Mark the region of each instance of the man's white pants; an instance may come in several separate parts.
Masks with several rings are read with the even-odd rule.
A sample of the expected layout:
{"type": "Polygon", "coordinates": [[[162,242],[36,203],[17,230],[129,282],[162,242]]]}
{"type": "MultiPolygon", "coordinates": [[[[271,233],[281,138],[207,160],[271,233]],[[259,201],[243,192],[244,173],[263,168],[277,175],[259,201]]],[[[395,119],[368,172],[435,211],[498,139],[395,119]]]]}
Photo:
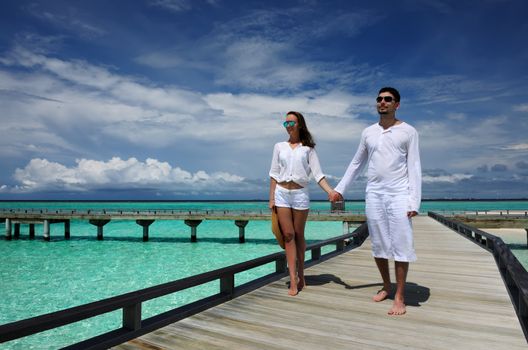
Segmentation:
{"type": "Polygon", "coordinates": [[[408,207],[408,194],[396,195],[392,195],[373,193],[366,193],[366,211],[367,221],[372,247],[372,255],[377,258],[393,259],[400,262],[412,262],[416,260],[413,241],[412,223],[410,218],[407,217],[408,207]]]}

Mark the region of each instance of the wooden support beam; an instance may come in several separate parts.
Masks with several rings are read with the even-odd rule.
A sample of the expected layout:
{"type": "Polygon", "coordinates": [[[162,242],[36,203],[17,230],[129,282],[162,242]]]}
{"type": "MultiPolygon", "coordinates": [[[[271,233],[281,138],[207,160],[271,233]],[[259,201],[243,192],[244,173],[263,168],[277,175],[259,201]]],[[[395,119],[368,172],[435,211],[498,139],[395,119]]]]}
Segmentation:
{"type": "Polygon", "coordinates": [[[91,224],[97,226],[97,240],[103,240],[103,226],[107,224],[107,223],[111,221],[110,219],[90,219],[89,222],[91,224]]]}
{"type": "Polygon", "coordinates": [[[29,226],[29,239],[34,239],[35,237],[35,225],[34,223],[30,223],[29,226]]]}
{"type": "Polygon", "coordinates": [[[244,243],[245,241],[245,228],[247,225],[249,221],[247,220],[235,220],[235,224],[239,229],[239,243],[244,243]]]}
{"type": "Polygon", "coordinates": [[[12,238],[12,226],[11,219],[7,218],[6,220],[5,218],[5,239],[7,240],[11,240],[12,238]]]}
{"type": "Polygon", "coordinates": [[[18,223],[14,223],[14,232],[13,236],[15,239],[19,239],[20,235],[20,223],[16,222],[18,223]]]}
{"type": "Polygon", "coordinates": [[[65,220],[64,223],[64,233],[65,239],[70,239],[70,220],[65,220]]]}
{"type": "Polygon", "coordinates": [[[136,223],[141,226],[143,227],[143,240],[144,242],[148,241],[149,237],[149,226],[156,220],[136,220],[136,223]]]}
{"type": "Polygon", "coordinates": [[[43,229],[43,239],[46,241],[50,241],[50,220],[44,220],[43,229]]]}
{"type": "Polygon", "coordinates": [[[197,242],[197,226],[203,221],[201,220],[184,220],[184,222],[187,226],[191,227],[191,242],[197,242]]]}

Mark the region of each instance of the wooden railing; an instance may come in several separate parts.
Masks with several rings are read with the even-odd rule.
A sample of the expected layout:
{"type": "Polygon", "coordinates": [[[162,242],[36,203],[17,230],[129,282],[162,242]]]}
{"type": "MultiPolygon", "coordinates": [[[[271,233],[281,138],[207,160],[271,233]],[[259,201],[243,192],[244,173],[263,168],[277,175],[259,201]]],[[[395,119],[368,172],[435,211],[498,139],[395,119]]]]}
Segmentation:
{"type": "Polygon", "coordinates": [[[501,275],[506,286],[525,336],[528,342],[528,272],[522,265],[501,238],[476,228],[438,214],[434,212],[428,212],[428,215],[448,227],[492,253],[499,268],[501,275]]]}
{"type": "MultiPolygon", "coordinates": [[[[287,266],[284,252],[279,252],[238,264],[197,275],[102,300],[51,313],[7,324],[0,325],[0,343],[20,338],[122,309],[122,327],[84,341],[69,346],[65,349],[105,349],[137,337],[222,303],[276,280],[286,276],[287,266]],[[142,303],[163,296],[207,283],[219,279],[219,293],[143,320],[141,316],[142,303]],[[235,286],[235,274],[243,272],[275,261],[275,272],[239,286],[235,286]]],[[[362,224],[354,232],[311,244],[307,247],[307,251],[311,251],[311,259],[305,264],[308,267],[361,245],[368,236],[368,229],[366,224],[362,224]],[[320,248],[335,244],[335,249],[323,255],[320,248]]]]}

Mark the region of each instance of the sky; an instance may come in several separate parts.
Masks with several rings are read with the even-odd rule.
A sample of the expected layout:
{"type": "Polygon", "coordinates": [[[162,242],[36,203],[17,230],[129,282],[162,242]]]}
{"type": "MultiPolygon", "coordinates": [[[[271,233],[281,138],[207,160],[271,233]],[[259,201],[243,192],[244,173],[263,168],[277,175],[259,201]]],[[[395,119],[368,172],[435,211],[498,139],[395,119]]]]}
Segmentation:
{"type": "MultiPolygon", "coordinates": [[[[382,86],[395,86],[403,97],[396,117],[414,126],[419,133],[423,178],[423,198],[528,198],[528,21],[528,2],[524,0],[441,0],[315,1],[143,0],[38,1],[4,0],[0,4],[0,199],[147,199],[152,200],[221,199],[247,200],[268,198],[270,162],[274,143],[288,140],[282,123],[289,110],[302,112],[315,139],[320,162],[331,186],[335,186],[343,175],[358,146],[361,130],[379,120],[374,99],[382,86]]],[[[348,188],[346,199],[364,199],[365,179],[364,175],[348,188]]],[[[310,188],[312,199],[326,199],[325,193],[312,181],[310,188]]]]}

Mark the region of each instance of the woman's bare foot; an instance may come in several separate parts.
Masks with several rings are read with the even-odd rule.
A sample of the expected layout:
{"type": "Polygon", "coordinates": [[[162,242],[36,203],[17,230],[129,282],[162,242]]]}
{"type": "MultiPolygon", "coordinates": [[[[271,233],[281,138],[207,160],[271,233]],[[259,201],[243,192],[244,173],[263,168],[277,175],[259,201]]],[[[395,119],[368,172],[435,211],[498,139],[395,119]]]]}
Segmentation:
{"type": "Polygon", "coordinates": [[[378,302],[380,302],[384,300],[389,296],[389,292],[385,289],[380,289],[375,296],[372,297],[373,301],[378,302]]]}
{"type": "Polygon", "coordinates": [[[396,300],[395,298],[393,305],[391,309],[389,310],[388,315],[392,315],[396,316],[403,315],[406,313],[406,306],[403,300],[396,300]]]}
{"type": "Polygon", "coordinates": [[[298,294],[298,290],[295,286],[295,288],[290,287],[288,291],[288,294],[291,296],[296,296],[298,294]]]}

